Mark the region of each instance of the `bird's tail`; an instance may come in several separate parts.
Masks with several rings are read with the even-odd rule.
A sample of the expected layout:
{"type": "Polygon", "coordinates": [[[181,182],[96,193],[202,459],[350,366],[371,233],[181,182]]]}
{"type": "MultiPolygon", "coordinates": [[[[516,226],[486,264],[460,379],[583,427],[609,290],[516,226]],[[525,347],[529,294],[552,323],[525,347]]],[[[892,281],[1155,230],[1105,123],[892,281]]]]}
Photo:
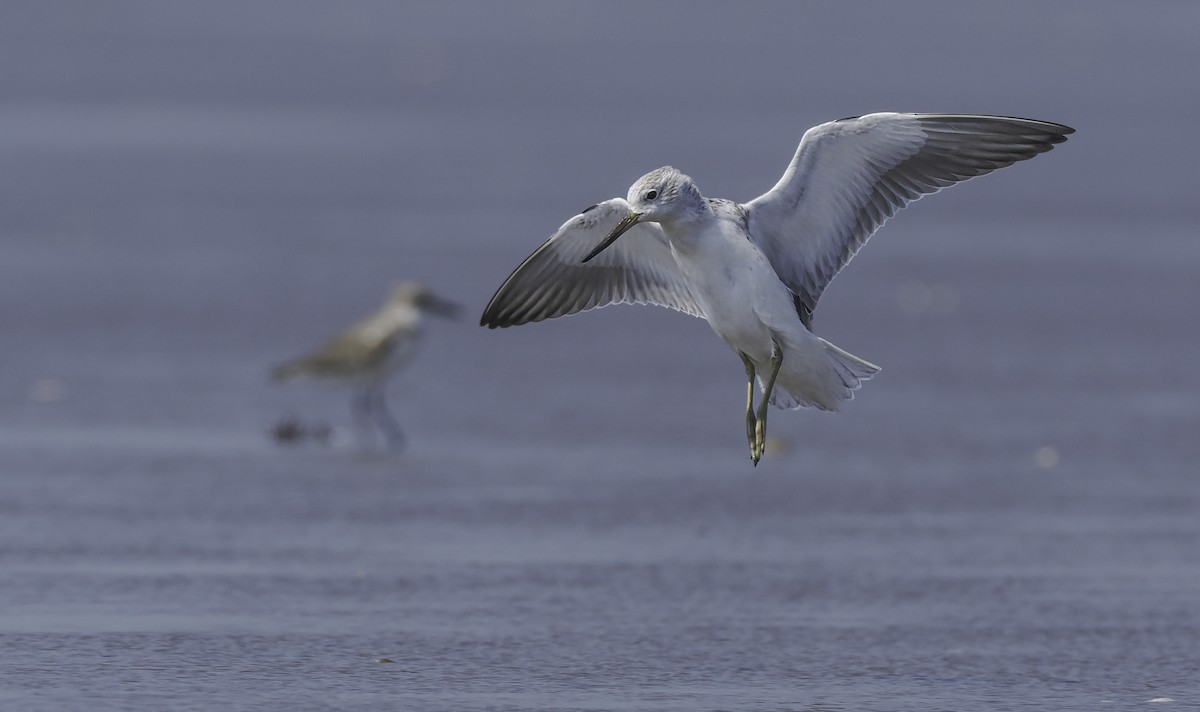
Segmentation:
{"type": "Polygon", "coordinates": [[[299,361],[294,361],[275,366],[270,372],[270,376],[273,381],[284,381],[300,375],[306,371],[304,363],[299,361]]]}
{"type": "Polygon", "coordinates": [[[861,382],[869,379],[881,370],[879,366],[853,355],[825,340],[820,339],[826,350],[827,363],[839,376],[846,391],[845,401],[853,398],[853,391],[861,387],[861,382]]]}
{"type": "Polygon", "coordinates": [[[861,383],[880,371],[879,367],[844,350],[822,339],[811,337],[800,343],[791,344],[785,350],[790,356],[784,363],[773,390],[771,403],[777,407],[787,409],[810,407],[832,411],[837,410],[842,402],[853,398],[853,392],[861,387],[861,383]]]}

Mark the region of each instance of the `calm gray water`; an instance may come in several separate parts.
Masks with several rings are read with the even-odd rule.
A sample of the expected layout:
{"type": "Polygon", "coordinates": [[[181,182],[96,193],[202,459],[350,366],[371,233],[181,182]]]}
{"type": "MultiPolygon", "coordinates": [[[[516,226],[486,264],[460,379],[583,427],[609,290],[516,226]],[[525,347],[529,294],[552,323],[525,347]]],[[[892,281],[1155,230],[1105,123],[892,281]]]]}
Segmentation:
{"type": "Polygon", "coordinates": [[[1196,184],[1200,6],[996,2],[993,7],[677,4],[101,3],[6,3],[0,10],[0,702],[3,710],[1066,710],[1193,709],[1200,704],[1200,249],[1196,184]],[[753,469],[744,448],[742,364],[702,323],[664,310],[625,307],[498,333],[477,328],[474,317],[510,269],[576,209],[620,193],[642,172],[669,162],[692,174],[707,194],[747,200],[775,183],[804,129],[823,120],[880,109],[1009,113],[1070,123],[1080,131],[1055,153],[927,199],[892,221],[827,293],[816,320],[824,336],[885,368],[842,414],[775,412],[768,457],[753,469]],[[394,280],[413,277],[470,307],[467,319],[433,324],[423,354],[391,392],[412,447],[401,455],[364,452],[352,445],[276,447],[266,434],[281,417],[348,425],[346,395],[330,388],[270,385],[265,372],[375,307],[394,280]]]}

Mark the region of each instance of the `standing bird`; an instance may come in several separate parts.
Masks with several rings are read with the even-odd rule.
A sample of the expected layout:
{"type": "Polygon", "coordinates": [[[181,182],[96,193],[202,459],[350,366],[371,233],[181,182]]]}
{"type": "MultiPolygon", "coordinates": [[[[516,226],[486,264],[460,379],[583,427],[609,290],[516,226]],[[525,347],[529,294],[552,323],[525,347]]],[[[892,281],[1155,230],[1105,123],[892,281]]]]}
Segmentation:
{"type": "Polygon", "coordinates": [[[1035,156],[1066,140],[1073,128],[1039,120],[983,115],[877,113],[824,123],[808,130],[783,176],[771,190],[746,204],[703,197],[691,178],[672,167],[658,168],[635,181],[625,199],[614,198],[589,208],[568,221],[505,280],[484,311],[480,323],[491,328],[525,324],[618,303],[652,303],[704,318],[743,361],[748,384],[745,420],[752,462],[756,465],[764,452],[768,402],[786,410],[806,406],[833,411],[880,368],[812,334],[812,316],[825,287],[888,218],[914,200],[953,184],[1035,156]],[[756,374],[764,395],[754,411],[754,386],[756,374]]]}
{"type": "Polygon", "coordinates": [[[420,283],[405,280],[395,286],[390,297],[376,313],[350,327],[310,355],[281,365],[272,370],[273,380],[284,380],[297,376],[307,376],[350,383],[360,388],[354,400],[354,412],[361,432],[370,435],[372,421],[378,426],[393,449],[400,449],[404,442],[404,436],[386,401],[386,382],[390,375],[410,360],[422,335],[421,323],[423,314],[428,313],[450,318],[456,317],[460,308],[454,303],[441,299],[420,283]]]}

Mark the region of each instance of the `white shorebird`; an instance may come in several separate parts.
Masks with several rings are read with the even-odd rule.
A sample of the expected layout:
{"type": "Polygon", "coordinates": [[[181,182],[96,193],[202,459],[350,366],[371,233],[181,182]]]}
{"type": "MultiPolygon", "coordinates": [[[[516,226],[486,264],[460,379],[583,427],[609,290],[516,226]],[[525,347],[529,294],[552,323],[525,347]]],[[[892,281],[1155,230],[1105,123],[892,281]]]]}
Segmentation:
{"type": "Polygon", "coordinates": [[[396,285],[387,301],[376,313],[350,327],[308,356],[281,365],[271,370],[274,380],[283,380],[298,376],[345,382],[357,386],[359,390],[354,401],[354,412],[361,432],[369,435],[372,421],[381,429],[390,447],[398,450],[403,444],[403,434],[386,401],[386,382],[391,375],[410,360],[422,335],[422,313],[429,313],[451,318],[457,315],[460,307],[435,295],[425,285],[406,280],[396,285]]]}
{"type": "Polygon", "coordinates": [[[616,303],[652,303],[706,319],[717,334],[741,357],[748,380],[746,426],[752,461],[756,464],[764,453],[767,403],[787,410],[807,406],[833,411],[880,368],[812,334],[812,316],[824,288],[887,219],[912,201],[953,184],[1035,156],[1066,140],[1073,128],[1039,120],[981,115],[876,113],[821,124],[806,131],[784,176],[770,191],[745,204],[703,197],[690,177],[671,167],[658,168],[635,181],[625,199],[614,198],[589,208],[568,221],[506,279],[483,312],[481,326],[506,327],[571,314],[616,303]],[[756,373],[764,394],[756,413],[753,402],[756,373]]]}

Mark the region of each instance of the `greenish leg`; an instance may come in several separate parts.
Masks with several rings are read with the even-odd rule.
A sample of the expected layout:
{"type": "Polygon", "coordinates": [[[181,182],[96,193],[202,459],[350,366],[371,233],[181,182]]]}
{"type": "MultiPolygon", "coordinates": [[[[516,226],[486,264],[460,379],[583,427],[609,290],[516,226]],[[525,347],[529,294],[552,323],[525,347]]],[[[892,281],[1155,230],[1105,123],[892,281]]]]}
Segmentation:
{"type": "Polygon", "coordinates": [[[756,447],[756,433],[757,421],[754,413],[753,402],[755,379],[755,367],[752,361],[743,353],[739,351],[739,355],[743,361],[748,381],[747,393],[746,416],[747,437],[750,446],[752,459],[756,463],[760,456],[756,447]]]}
{"type": "Polygon", "coordinates": [[[772,392],[783,361],[783,353],[778,343],[773,341],[773,351],[771,361],[771,372],[765,384],[764,394],[759,406],[756,421],[756,428],[752,452],[756,450],[758,456],[753,458],[755,465],[765,452],[765,436],[767,417],[767,412],[772,392]]]}

